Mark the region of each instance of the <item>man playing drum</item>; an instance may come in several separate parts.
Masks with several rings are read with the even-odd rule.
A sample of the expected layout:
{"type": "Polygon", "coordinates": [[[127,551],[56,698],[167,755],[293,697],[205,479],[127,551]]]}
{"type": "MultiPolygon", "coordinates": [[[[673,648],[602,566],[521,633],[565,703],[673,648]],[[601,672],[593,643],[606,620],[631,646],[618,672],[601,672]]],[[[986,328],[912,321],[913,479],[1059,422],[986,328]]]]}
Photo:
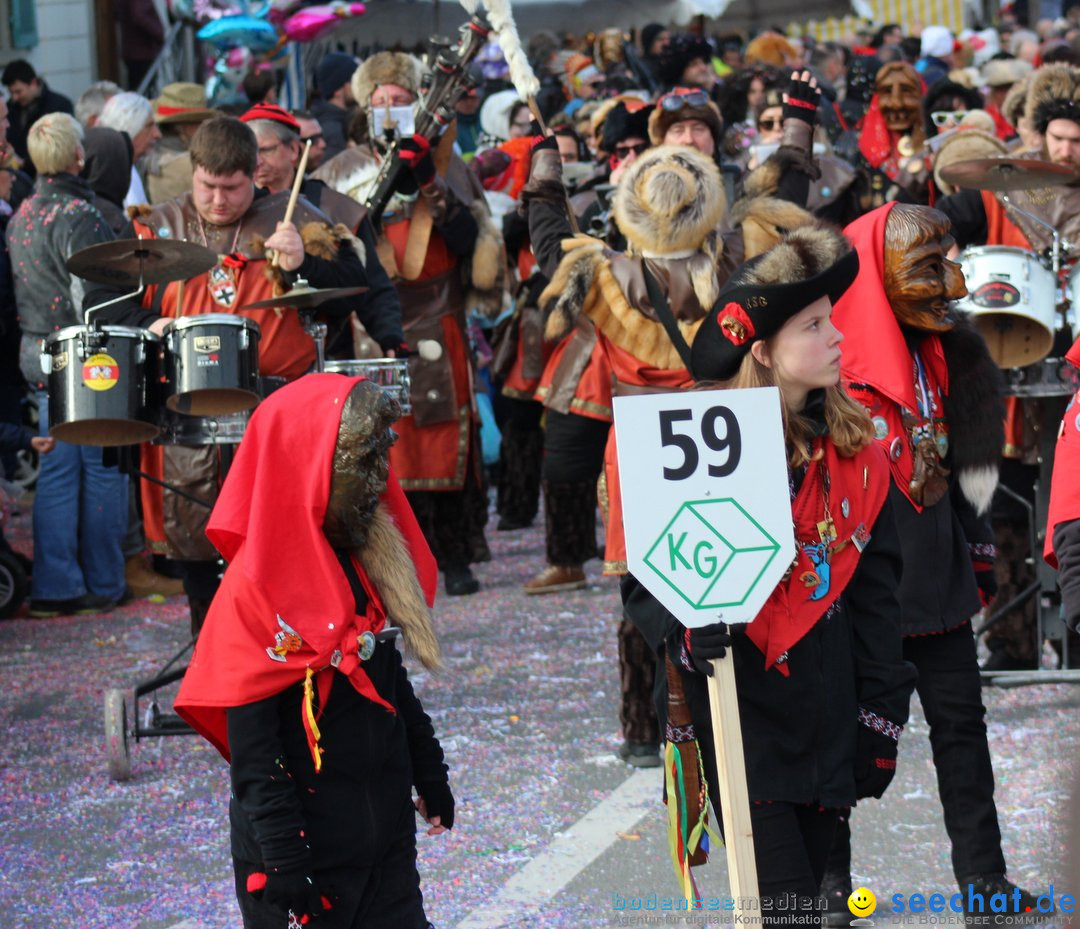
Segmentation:
{"type": "MultiPolygon", "coordinates": [[[[986,267],[996,272],[1022,273],[1031,277],[1030,293],[1043,295],[1031,307],[1032,312],[1049,325],[1048,340],[1057,324],[1053,292],[1056,283],[1037,253],[1046,253],[1053,245],[1052,228],[1067,242],[1062,249],[1062,261],[1080,259],[1080,184],[1065,184],[1034,189],[1003,191],[965,189],[939,200],[935,206],[949,217],[958,246],[1003,246],[1021,251],[986,254],[986,267]],[[1018,210],[1039,218],[1049,229],[1018,210]],[[1003,262],[1014,262],[1006,269],[1003,262]]],[[[1015,158],[1040,160],[1080,170],[1080,69],[1066,64],[1052,64],[1039,69],[1032,77],[1025,104],[1025,115],[1042,137],[1041,147],[1015,152],[1015,158]]],[[[1014,395],[1007,398],[1006,438],[1001,471],[1001,482],[1033,503],[1039,456],[1037,441],[1042,421],[1054,421],[1064,399],[1051,396],[1026,399],[1014,395]]],[[[998,558],[996,568],[999,602],[1007,603],[1034,581],[1035,571],[1031,558],[1026,511],[1000,494],[993,512],[998,558]]],[[[986,636],[992,654],[984,669],[1035,668],[1038,660],[1035,639],[1035,601],[1029,599],[1024,607],[1009,611],[986,636]]],[[[966,283],[971,292],[989,281],[972,274],[966,283]]],[[[1071,334],[1055,353],[1063,351],[1072,340],[1071,334]]]]}
{"type": "MultiPolygon", "coordinates": [[[[317,351],[294,309],[242,309],[245,305],[286,292],[300,277],[316,288],[367,286],[366,252],[345,226],[336,225],[302,198],[297,201],[291,224],[282,222],[289,194],[257,191],[253,180],[257,163],[257,141],[250,128],[235,118],[217,117],[202,124],[192,141],[193,192],[149,209],[134,221],[131,237],[183,239],[203,245],[222,256],[213,268],[188,280],[148,287],[140,305],[131,300],[101,311],[102,319],[143,326],[160,335],[172,318],[210,313],[239,315],[255,321],[260,326],[259,365],[261,375],[293,380],[312,369],[317,351]],[[277,258],[273,265],[268,261],[271,250],[277,258]]],[[[216,554],[203,533],[209,511],[174,493],[163,494],[156,486],[144,485],[143,500],[148,536],[157,528],[155,540],[173,557],[185,562],[185,584],[196,628],[217,586],[216,554]]],[[[150,473],[164,474],[165,481],[209,502],[215,500],[219,479],[218,450],[213,446],[187,447],[144,447],[143,466],[150,473]]],[[[329,316],[345,316],[355,309],[369,332],[382,348],[399,350],[404,341],[398,306],[382,306],[376,313],[366,296],[324,302],[319,310],[329,316]]],[[[101,290],[87,295],[88,306],[102,301],[101,290]]]]}

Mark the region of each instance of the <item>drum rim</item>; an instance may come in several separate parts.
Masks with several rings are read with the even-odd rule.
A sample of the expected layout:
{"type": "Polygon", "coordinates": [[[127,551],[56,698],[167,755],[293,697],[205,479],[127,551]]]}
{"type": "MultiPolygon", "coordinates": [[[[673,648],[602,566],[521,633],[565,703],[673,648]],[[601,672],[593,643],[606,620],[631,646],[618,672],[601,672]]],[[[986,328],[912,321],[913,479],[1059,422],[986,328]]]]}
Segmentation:
{"type": "Polygon", "coordinates": [[[1017,246],[997,245],[979,245],[977,246],[970,246],[962,250],[957,257],[961,259],[968,256],[974,256],[985,253],[991,253],[1012,252],[1032,258],[1034,260],[1042,266],[1038,256],[1038,252],[1033,249],[1025,249],[1017,246]]]}
{"type": "Polygon", "coordinates": [[[408,367],[408,359],[390,358],[381,358],[377,359],[335,359],[327,360],[324,365],[325,373],[351,374],[346,370],[340,370],[338,366],[353,363],[357,364],[391,368],[397,366],[408,367]]]}
{"type": "Polygon", "coordinates": [[[261,328],[256,321],[245,316],[222,313],[199,314],[187,315],[171,319],[164,329],[164,334],[182,330],[200,324],[222,325],[247,328],[261,334],[261,328]]]}
{"type": "Polygon", "coordinates": [[[50,333],[43,341],[46,346],[74,338],[83,333],[92,330],[102,331],[109,335],[114,335],[156,342],[160,342],[160,336],[146,329],[135,327],[119,325],[106,325],[98,326],[72,325],[50,333]]]}

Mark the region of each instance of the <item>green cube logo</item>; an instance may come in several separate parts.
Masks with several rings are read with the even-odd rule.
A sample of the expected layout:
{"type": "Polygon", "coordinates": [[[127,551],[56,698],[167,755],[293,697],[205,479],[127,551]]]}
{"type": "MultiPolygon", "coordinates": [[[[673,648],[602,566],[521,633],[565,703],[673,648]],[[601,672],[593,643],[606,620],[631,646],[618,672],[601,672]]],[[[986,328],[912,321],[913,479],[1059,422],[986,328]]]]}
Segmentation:
{"type": "Polygon", "coordinates": [[[645,557],[645,563],[696,610],[739,606],[747,600],[781,547],[740,504],[731,498],[685,502],[679,509],[645,557]]]}

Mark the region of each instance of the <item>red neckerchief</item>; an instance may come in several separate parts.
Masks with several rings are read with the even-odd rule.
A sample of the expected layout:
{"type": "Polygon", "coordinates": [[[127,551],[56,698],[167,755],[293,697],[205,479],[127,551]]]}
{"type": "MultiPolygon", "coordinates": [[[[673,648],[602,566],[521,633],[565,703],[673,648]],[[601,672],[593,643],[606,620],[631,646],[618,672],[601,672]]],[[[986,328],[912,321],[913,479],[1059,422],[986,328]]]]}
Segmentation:
{"type": "MultiPolygon", "coordinates": [[[[845,385],[853,396],[866,407],[875,421],[877,440],[887,450],[896,485],[907,495],[914,468],[913,452],[908,431],[902,424],[902,409],[918,411],[920,406],[914,373],[914,359],[885,294],[883,282],[885,224],[893,204],[888,204],[858,218],[844,230],[859,253],[860,265],[856,280],[834,307],[832,321],[844,335],[841,363],[845,385]]],[[[931,392],[939,400],[948,394],[948,373],[940,338],[928,334],[919,345],[919,353],[931,392]]]]}
{"type": "Polygon", "coordinates": [[[876,169],[880,168],[887,159],[894,155],[895,143],[894,134],[887,127],[884,116],[880,110],[879,95],[875,93],[863,118],[859,139],[859,149],[871,167],[876,169]]]}
{"type": "MultiPolygon", "coordinates": [[[[229,563],[221,587],[213,601],[174,706],[177,712],[229,759],[224,710],[266,698],[306,678],[309,669],[315,673],[323,709],[334,669],[345,674],[358,692],[392,712],[392,706],[377,693],[357,656],[357,635],[382,629],[387,617],[378,592],[354,558],[353,562],[369,600],[365,614],[356,615],[355,598],[344,571],[322,529],[331,486],[332,461],[345,399],[359,378],[314,373],[286,386],[261,403],[253,415],[207,526],[207,535],[229,563]]],[[[391,473],[382,501],[405,539],[427,602],[433,604],[437,573],[436,564],[396,478],[391,473]]]]}
{"type": "Polygon", "coordinates": [[[764,654],[766,671],[775,667],[785,677],[790,674],[785,654],[807,634],[842,593],[851,579],[887,495],[890,476],[882,451],[875,443],[850,458],[841,457],[830,439],[816,440],[823,453],[819,460],[811,462],[792,507],[798,554],[789,575],[779,583],[762,609],[747,628],[747,635],[764,654]],[[807,548],[822,540],[818,524],[825,518],[824,473],[828,475],[829,512],[836,535],[829,543],[827,584],[824,594],[812,599],[822,587],[824,575],[820,562],[814,563],[820,552],[813,553],[807,548]]]}

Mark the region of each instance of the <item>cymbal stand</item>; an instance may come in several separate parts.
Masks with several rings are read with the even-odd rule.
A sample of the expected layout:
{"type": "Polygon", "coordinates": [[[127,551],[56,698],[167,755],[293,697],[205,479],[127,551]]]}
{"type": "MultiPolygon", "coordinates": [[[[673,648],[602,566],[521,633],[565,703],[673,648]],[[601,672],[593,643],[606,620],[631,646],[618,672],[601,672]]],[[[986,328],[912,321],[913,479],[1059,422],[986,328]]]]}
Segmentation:
{"type": "Polygon", "coordinates": [[[314,344],[316,356],[314,369],[315,373],[323,373],[325,369],[325,349],[328,330],[328,326],[316,319],[314,312],[301,312],[304,331],[310,336],[314,344]]]}
{"type": "Polygon", "coordinates": [[[119,296],[113,299],[84,310],[84,325],[89,329],[91,322],[91,314],[95,313],[101,309],[142,295],[146,288],[143,272],[143,258],[149,252],[137,252],[139,259],[139,283],[136,291],[119,296]]]}

